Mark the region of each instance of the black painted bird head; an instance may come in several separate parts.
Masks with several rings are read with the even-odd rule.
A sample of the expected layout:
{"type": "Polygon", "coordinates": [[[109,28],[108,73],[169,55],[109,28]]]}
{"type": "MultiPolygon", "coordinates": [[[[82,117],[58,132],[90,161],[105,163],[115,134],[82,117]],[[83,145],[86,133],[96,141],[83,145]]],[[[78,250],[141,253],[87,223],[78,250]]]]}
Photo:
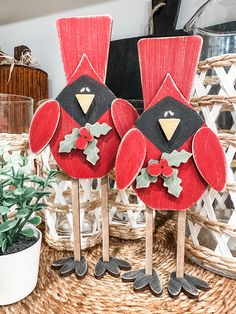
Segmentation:
{"type": "Polygon", "coordinates": [[[85,125],[87,123],[95,123],[111,106],[112,101],[116,98],[114,94],[110,91],[108,87],[92,78],[86,75],[82,75],[72,83],[64,88],[60,93],[56,99],[67,113],[75,120],[81,125],[85,125]]]}
{"type": "Polygon", "coordinates": [[[201,127],[204,122],[200,116],[192,109],[179,101],[171,97],[165,97],[159,102],[150,108],[143,112],[139,119],[135,122],[135,126],[162,152],[170,152],[178,148],[183,145],[186,140],[191,136],[201,127]]]}

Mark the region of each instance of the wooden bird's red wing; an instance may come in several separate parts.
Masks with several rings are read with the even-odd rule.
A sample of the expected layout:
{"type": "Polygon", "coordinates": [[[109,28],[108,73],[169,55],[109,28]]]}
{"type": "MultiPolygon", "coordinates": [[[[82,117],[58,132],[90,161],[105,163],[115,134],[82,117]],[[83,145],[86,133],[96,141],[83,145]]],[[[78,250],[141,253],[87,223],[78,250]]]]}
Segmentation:
{"type": "Polygon", "coordinates": [[[212,130],[206,127],[203,127],[197,131],[194,137],[193,142],[193,157],[196,165],[199,171],[206,182],[217,191],[221,191],[225,188],[226,180],[226,162],[224,152],[222,148],[221,144],[219,140],[212,130]]]}
{"type": "Polygon", "coordinates": [[[113,122],[120,137],[123,138],[126,133],[132,128],[139,115],[138,114],[135,108],[127,101],[123,99],[115,99],[112,104],[111,109],[111,113],[113,121],[113,122]]]}
{"type": "Polygon", "coordinates": [[[30,147],[33,153],[38,154],[48,145],[52,138],[57,128],[59,122],[60,116],[60,106],[58,102],[54,100],[49,100],[42,104],[35,113],[30,126],[29,137],[30,147]]]}
{"type": "Polygon", "coordinates": [[[123,189],[129,186],[135,179],[142,167],[146,154],[146,146],[145,139],[141,132],[137,129],[132,129],[127,132],[122,141],[119,147],[117,154],[115,166],[116,174],[116,181],[118,189],[123,189]]]}

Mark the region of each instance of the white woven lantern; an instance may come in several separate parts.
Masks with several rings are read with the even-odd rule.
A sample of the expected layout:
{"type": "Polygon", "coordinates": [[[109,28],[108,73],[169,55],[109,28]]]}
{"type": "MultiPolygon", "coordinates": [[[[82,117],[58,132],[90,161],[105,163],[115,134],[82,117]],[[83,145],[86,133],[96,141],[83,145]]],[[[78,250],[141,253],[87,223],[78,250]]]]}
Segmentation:
{"type": "Polygon", "coordinates": [[[188,223],[186,245],[187,255],[195,262],[215,272],[232,278],[236,278],[236,180],[235,170],[236,152],[236,138],[235,134],[236,126],[236,91],[235,87],[236,75],[236,54],[230,54],[211,58],[204,61],[200,62],[195,80],[192,104],[203,116],[207,124],[218,136],[224,148],[227,165],[227,185],[225,190],[221,194],[210,188],[192,210],[188,212],[188,223]],[[225,120],[228,130],[222,129],[222,119],[225,120]]]}

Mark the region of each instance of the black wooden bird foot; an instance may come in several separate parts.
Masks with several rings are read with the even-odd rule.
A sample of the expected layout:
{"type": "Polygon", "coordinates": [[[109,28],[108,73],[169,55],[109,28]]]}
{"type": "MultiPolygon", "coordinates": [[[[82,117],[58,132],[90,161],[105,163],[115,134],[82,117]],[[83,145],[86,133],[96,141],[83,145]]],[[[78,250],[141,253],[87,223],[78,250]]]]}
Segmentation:
{"type": "Polygon", "coordinates": [[[118,277],[120,276],[120,270],[129,270],[131,269],[131,265],[127,262],[123,260],[115,258],[110,257],[110,258],[109,262],[103,262],[103,258],[101,256],[95,267],[94,275],[96,279],[100,279],[107,273],[109,273],[111,276],[118,277]]]}
{"type": "Polygon", "coordinates": [[[178,296],[182,290],[189,298],[197,299],[199,294],[199,290],[207,291],[211,289],[211,288],[208,283],[202,280],[192,276],[185,274],[184,273],[184,278],[177,278],[176,276],[176,272],[174,272],[170,274],[170,278],[168,282],[168,291],[170,296],[174,298],[178,296]]]}
{"type": "Polygon", "coordinates": [[[144,269],[137,271],[132,271],[128,272],[123,275],[122,280],[125,282],[134,282],[133,287],[135,292],[141,291],[145,291],[143,290],[149,289],[153,295],[158,296],[162,294],[163,288],[162,290],[162,285],[159,277],[156,271],[154,270],[153,269],[152,275],[146,275],[144,269]]]}
{"type": "Polygon", "coordinates": [[[86,259],[82,256],[80,261],[76,261],[75,262],[74,257],[71,257],[60,259],[54,262],[51,266],[54,270],[55,269],[59,270],[59,274],[63,277],[71,275],[72,273],[76,273],[75,274],[78,279],[82,279],[86,275],[87,269],[87,264],[86,259]]]}

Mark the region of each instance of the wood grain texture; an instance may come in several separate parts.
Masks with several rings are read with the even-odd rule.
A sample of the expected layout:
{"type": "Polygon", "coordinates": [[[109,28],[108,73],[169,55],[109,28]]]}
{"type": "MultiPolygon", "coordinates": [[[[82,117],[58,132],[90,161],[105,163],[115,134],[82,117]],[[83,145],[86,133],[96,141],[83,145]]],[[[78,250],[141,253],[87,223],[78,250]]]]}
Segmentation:
{"type": "Polygon", "coordinates": [[[59,122],[60,116],[60,107],[57,101],[53,100],[49,100],[40,106],[36,112],[31,123],[29,133],[29,137],[30,147],[33,153],[38,154],[48,145],[55,133],[59,122]]]}
{"type": "Polygon", "coordinates": [[[88,111],[95,96],[94,94],[76,94],[76,98],[84,114],[86,114],[88,111]]]}
{"type": "Polygon", "coordinates": [[[104,176],[106,177],[101,178],[101,199],[102,205],[101,203],[102,211],[102,230],[103,258],[103,262],[109,262],[109,216],[108,197],[108,176],[104,176]]]}
{"type": "Polygon", "coordinates": [[[178,212],[177,229],[177,249],[176,268],[176,277],[180,278],[184,278],[184,267],[185,247],[185,241],[186,221],[186,211],[180,211],[178,212]]]}
{"type": "Polygon", "coordinates": [[[83,55],[86,54],[96,72],[103,82],[105,81],[109,47],[112,21],[110,16],[106,15],[99,16],[79,17],[65,18],[57,19],[57,27],[59,39],[61,47],[62,57],[67,80],[68,81],[74,72],[83,55]]]}
{"type": "Polygon", "coordinates": [[[98,120],[99,124],[105,123],[113,128],[112,130],[105,135],[100,137],[97,145],[99,149],[99,159],[94,167],[90,162],[86,161],[86,157],[81,150],[73,149],[69,154],[63,153],[58,153],[59,143],[64,139],[67,134],[70,134],[73,128],[79,128],[83,126],[79,124],[69,115],[61,108],[61,118],[59,122],[58,128],[50,143],[50,147],[55,160],[61,169],[68,175],[73,178],[100,178],[104,176],[113,169],[115,162],[116,153],[118,149],[120,141],[119,137],[116,131],[112,121],[110,110],[106,111],[98,120]]]}
{"type": "Polygon", "coordinates": [[[172,138],[180,122],[180,119],[171,118],[169,119],[159,119],[159,122],[164,133],[168,141],[172,138]]]}
{"type": "Polygon", "coordinates": [[[145,274],[148,275],[152,275],[153,271],[153,210],[147,206],[146,207],[145,215],[146,219],[146,244],[145,248],[146,252],[145,257],[146,255],[145,266],[145,274]]]}
{"type": "MultiPolygon", "coordinates": [[[[111,28],[111,18],[108,16],[89,16],[91,17],[71,18],[67,18],[59,19],[57,23],[59,37],[62,53],[62,57],[67,78],[67,83],[64,89],[60,93],[57,98],[60,105],[61,114],[57,129],[50,142],[50,148],[53,156],[60,169],[64,171],[67,175],[74,179],[85,178],[101,178],[114,168],[116,154],[120,141],[120,139],[112,120],[110,107],[115,95],[104,85],[111,28]],[[96,122],[103,124],[107,124],[111,129],[106,135],[102,135],[97,140],[97,150],[99,158],[95,165],[86,160],[86,156],[81,149],[73,148],[70,153],[63,152],[59,152],[60,143],[65,140],[65,136],[71,134],[74,128],[81,129],[86,123],[95,124],[96,122]],[[87,89],[95,96],[86,114],[82,111],[75,96],[82,90],[87,89]]],[[[49,126],[41,124],[41,129],[49,126]]]]}
{"type": "Polygon", "coordinates": [[[73,232],[74,252],[74,260],[76,261],[80,261],[81,259],[81,247],[80,228],[80,210],[79,191],[79,180],[72,180],[72,201],[73,221],[73,232]]]}
{"type": "Polygon", "coordinates": [[[10,69],[10,65],[0,65],[0,93],[5,93],[10,94],[21,95],[31,97],[34,99],[34,106],[36,110],[37,104],[40,100],[44,100],[48,98],[48,74],[44,71],[40,69],[18,65],[15,65],[12,71],[11,75],[11,79],[9,81],[10,69]]]}
{"type": "Polygon", "coordinates": [[[200,129],[195,135],[193,139],[193,154],[194,160],[199,171],[207,183],[216,190],[220,191],[224,190],[226,183],[226,162],[224,152],[221,145],[220,141],[211,129],[205,127],[200,129]]]}
{"type": "Polygon", "coordinates": [[[116,181],[118,189],[123,189],[130,185],[135,179],[139,172],[142,167],[146,154],[146,146],[144,137],[140,131],[136,129],[132,129],[127,132],[122,141],[119,147],[117,154],[115,166],[116,172],[116,181]]]}
{"type": "Polygon", "coordinates": [[[189,101],[193,81],[198,60],[202,43],[201,37],[197,36],[182,36],[178,37],[156,38],[143,39],[139,41],[138,46],[141,74],[144,103],[144,108],[146,108],[154,97],[164,80],[168,72],[171,75],[183,96],[189,101]]]}
{"type": "Polygon", "coordinates": [[[123,99],[118,98],[113,101],[111,108],[111,113],[114,124],[117,131],[120,137],[123,138],[126,133],[133,127],[134,123],[138,118],[138,113],[134,107],[127,101],[123,99]]]}

